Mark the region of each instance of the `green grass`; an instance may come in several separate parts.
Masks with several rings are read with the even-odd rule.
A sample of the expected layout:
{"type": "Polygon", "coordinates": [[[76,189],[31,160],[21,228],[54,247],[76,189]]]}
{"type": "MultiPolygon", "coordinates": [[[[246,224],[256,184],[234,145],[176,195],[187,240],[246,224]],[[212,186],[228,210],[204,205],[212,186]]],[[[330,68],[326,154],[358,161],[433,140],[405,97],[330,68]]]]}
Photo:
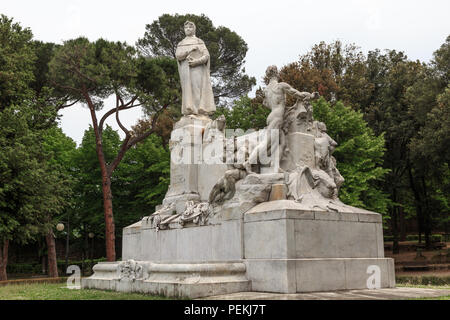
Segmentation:
{"type": "MultiPolygon", "coordinates": [[[[159,296],[154,296],[135,293],[122,293],[110,291],[105,291],[90,289],[77,290],[66,288],[66,284],[63,282],[61,283],[53,283],[25,284],[0,286],[0,300],[156,300],[169,299],[159,296]]],[[[443,286],[428,285],[396,284],[399,287],[411,287],[437,289],[445,289],[449,290],[449,295],[433,298],[425,298],[413,299],[416,300],[450,300],[450,285],[441,285],[443,286]]]]}
{"type": "Polygon", "coordinates": [[[419,276],[415,275],[411,276],[402,275],[398,275],[397,277],[396,275],[396,283],[399,284],[409,284],[413,286],[427,285],[442,286],[450,286],[450,276],[446,276],[426,275],[419,276]]]}
{"type": "Polygon", "coordinates": [[[60,283],[52,284],[44,283],[38,284],[25,284],[0,286],[0,300],[155,300],[168,299],[163,297],[132,293],[124,293],[109,291],[105,291],[90,289],[79,290],[66,288],[66,283],[60,283]]]}
{"type": "Polygon", "coordinates": [[[436,289],[440,289],[449,290],[449,295],[442,296],[438,297],[426,298],[421,298],[409,299],[412,300],[450,300],[450,285],[421,285],[404,283],[402,284],[397,283],[396,286],[399,287],[412,287],[417,288],[436,289]]]}
{"type": "Polygon", "coordinates": [[[446,296],[442,296],[434,298],[423,298],[413,299],[416,300],[450,300],[450,295],[446,296]]]}
{"type": "Polygon", "coordinates": [[[408,287],[421,288],[438,289],[445,289],[450,290],[450,285],[422,285],[406,283],[396,283],[396,286],[399,287],[408,287]]]}

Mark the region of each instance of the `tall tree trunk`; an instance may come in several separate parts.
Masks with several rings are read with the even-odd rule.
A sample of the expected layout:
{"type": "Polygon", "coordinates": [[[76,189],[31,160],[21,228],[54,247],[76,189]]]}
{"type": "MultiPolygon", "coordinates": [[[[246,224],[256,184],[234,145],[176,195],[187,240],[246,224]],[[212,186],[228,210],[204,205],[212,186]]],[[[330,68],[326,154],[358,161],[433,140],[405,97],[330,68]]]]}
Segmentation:
{"type": "Polygon", "coordinates": [[[115,226],[114,222],[112,201],[111,182],[110,178],[106,172],[103,174],[103,192],[104,212],[106,232],[105,236],[106,240],[106,249],[107,261],[116,261],[115,244],[115,226]]]}
{"type": "Polygon", "coordinates": [[[94,104],[85,88],[84,94],[90,110],[92,121],[96,142],[96,151],[101,170],[102,178],[103,204],[104,206],[105,230],[106,253],[107,261],[112,262],[116,260],[115,245],[115,228],[113,214],[111,183],[111,176],[113,170],[109,170],[103,150],[101,128],[99,128],[94,104]]]}
{"type": "Polygon", "coordinates": [[[431,210],[429,205],[427,187],[425,179],[426,178],[422,175],[421,179],[424,196],[425,215],[424,218],[424,226],[425,244],[426,248],[431,248],[431,243],[432,223],[431,210]]]}
{"type": "Polygon", "coordinates": [[[56,251],[55,239],[52,231],[51,230],[47,233],[46,238],[48,257],[48,271],[49,277],[53,277],[57,278],[58,276],[57,262],[56,251]]]}
{"type": "Polygon", "coordinates": [[[400,207],[399,209],[399,213],[400,231],[400,241],[405,241],[406,239],[406,222],[405,215],[403,207],[400,207]]]}
{"type": "Polygon", "coordinates": [[[409,178],[410,186],[413,191],[413,193],[415,200],[416,211],[417,217],[418,229],[419,239],[419,243],[423,242],[422,241],[422,237],[421,237],[424,227],[424,214],[422,206],[422,201],[419,190],[417,188],[414,177],[413,176],[412,169],[410,165],[408,165],[408,174],[409,178]]]}
{"type": "MultiPolygon", "coordinates": [[[[399,252],[399,239],[398,218],[398,209],[397,205],[394,205],[392,209],[392,214],[391,218],[392,222],[393,244],[393,254],[398,254],[399,252]]],[[[397,195],[395,187],[393,190],[393,200],[395,204],[397,201],[397,195]]]]}
{"type": "Polygon", "coordinates": [[[8,260],[8,256],[9,240],[4,240],[1,247],[0,248],[0,281],[6,281],[7,279],[7,274],[6,269],[8,260]]]}

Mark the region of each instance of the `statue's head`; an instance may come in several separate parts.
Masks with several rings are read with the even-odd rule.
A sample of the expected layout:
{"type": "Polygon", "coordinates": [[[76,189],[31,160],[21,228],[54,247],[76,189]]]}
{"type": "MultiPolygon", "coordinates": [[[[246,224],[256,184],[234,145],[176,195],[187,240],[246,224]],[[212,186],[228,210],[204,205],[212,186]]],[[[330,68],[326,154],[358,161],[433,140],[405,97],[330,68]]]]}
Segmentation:
{"type": "Polygon", "coordinates": [[[274,65],[270,66],[266,69],[265,77],[266,83],[270,82],[271,79],[275,79],[278,80],[279,76],[278,70],[276,66],[274,65]]]}
{"type": "Polygon", "coordinates": [[[218,130],[223,131],[225,127],[226,121],[226,119],[224,115],[221,115],[216,119],[217,123],[217,129],[220,129],[218,130]]]}
{"type": "Polygon", "coordinates": [[[196,27],[194,23],[190,21],[186,21],[184,24],[184,29],[186,37],[187,36],[195,36],[196,31],[196,27]]]}
{"type": "Polygon", "coordinates": [[[327,128],[325,124],[326,123],[320,122],[317,123],[317,128],[318,128],[320,132],[327,132],[327,128]]]}

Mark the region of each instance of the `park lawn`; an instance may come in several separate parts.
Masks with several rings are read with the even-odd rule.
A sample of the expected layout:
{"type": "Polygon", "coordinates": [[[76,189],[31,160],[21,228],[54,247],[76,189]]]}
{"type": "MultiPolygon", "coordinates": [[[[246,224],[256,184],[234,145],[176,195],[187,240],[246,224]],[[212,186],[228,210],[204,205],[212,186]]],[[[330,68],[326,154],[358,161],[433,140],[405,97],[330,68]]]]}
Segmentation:
{"type": "Polygon", "coordinates": [[[168,299],[163,297],[147,295],[135,293],[124,293],[109,291],[105,291],[90,289],[79,290],[66,288],[66,283],[40,283],[38,284],[24,284],[0,286],[0,300],[157,300],[168,299]]]}
{"type": "Polygon", "coordinates": [[[450,300],[450,285],[444,285],[440,286],[434,285],[419,285],[413,284],[415,285],[409,284],[396,284],[397,287],[412,287],[419,288],[438,289],[445,289],[449,290],[449,295],[442,296],[438,297],[430,298],[421,298],[409,299],[412,300],[450,300]]]}
{"type": "Polygon", "coordinates": [[[450,295],[446,295],[448,296],[442,296],[434,298],[423,298],[413,299],[416,300],[450,300],[450,295]]]}
{"type": "MultiPolygon", "coordinates": [[[[0,300],[157,300],[170,299],[164,297],[133,293],[122,293],[118,292],[89,289],[78,290],[66,288],[66,284],[63,282],[61,283],[46,283],[24,284],[0,286],[0,300]]],[[[418,298],[412,300],[450,300],[450,286],[448,285],[443,286],[421,285],[398,284],[397,287],[414,287],[436,289],[449,289],[449,295],[433,298],[418,298]]]]}
{"type": "Polygon", "coordinates": [[[450,293],[450,285],[421,285],[417,284],[401,283],[396,283],[396,287],[410,287],[419,288],[438,289],[445,289],[449,290],[449,295],[450,293]]]}

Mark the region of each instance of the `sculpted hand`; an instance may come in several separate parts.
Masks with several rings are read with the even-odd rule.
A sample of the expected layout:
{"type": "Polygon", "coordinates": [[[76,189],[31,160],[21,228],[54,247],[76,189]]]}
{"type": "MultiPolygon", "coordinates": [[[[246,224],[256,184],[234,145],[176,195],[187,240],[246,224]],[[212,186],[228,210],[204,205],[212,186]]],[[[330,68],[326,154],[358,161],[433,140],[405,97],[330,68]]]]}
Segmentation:
{"type": "Polygon", "coordinates": [[[312,94],[312,99],[316,99],[320,97],[320,96],[319,92],[315,92],[313,93],[312,94]]]}
{"type": "Polygon", "coordinates": [[[190,67],[194,67],[198,65],[198,64],[197,60],[191,57],[188,57],[188,63],[190,67]]]}

